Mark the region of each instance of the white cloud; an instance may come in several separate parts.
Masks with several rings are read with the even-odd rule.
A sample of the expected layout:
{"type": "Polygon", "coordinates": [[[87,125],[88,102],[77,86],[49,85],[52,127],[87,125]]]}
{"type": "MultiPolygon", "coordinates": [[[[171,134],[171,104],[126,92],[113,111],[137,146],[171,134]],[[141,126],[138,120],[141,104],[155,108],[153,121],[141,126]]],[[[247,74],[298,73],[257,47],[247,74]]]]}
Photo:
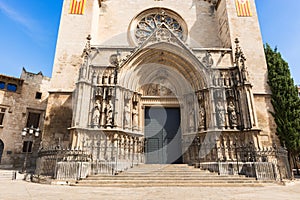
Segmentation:
{"type": "Polygon", "coordinates": [[[41,40],[42,38],[38,36],[37,38],[37,34],[39,34],[43,31],[40,30],[42,30],[38,24],[38,22],[29,17],[24,13],[19,12],[15,9],[14,9],[6,3],[2,1],[0,1],[0,11],[6,16],[19,25],[22,30],[29,36],[36,39],[41,40]]]}
{"type": "Polygon", "coordinates": [[[23,26],[27,29],[31,29],[34,23],[32,20],[27,18],[11,8],[3,2],[0,2],[0,8],[6,16],[23,26]]]}

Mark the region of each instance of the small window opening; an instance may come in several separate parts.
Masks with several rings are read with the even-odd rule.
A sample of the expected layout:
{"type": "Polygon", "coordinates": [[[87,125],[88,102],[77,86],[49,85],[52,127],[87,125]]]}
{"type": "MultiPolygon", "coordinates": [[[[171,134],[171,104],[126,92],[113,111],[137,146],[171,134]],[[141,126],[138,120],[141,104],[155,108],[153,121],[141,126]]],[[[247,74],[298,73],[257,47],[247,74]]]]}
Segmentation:
{"type": "Polygon", "coordinates": [[[5,82],[0,81],[0,89],[5,89],[5,82]]]}
{"type": "Polygon", "coordinates": [[[6,109],[4,108],[0,108],[0,125],[3,125],[3,121],[6,109]]]}
{"type": "Polygon", "coordinates": [[[24,141],[23,144],[23,148],[22,149],[23,153],[29,152],[28,153],[32,152],[32,149],[33,141],[24,141]]]}
{"type": "Polygon", "coordinates": [[[9,84],[11,83],[7,84],[7,90],[9,91],[16,92],[17,90],[17,85],[13,84],[9,84]]]}
{"type": "Polygon", "coordinates": [[[35,99],[41,99],[42,97],[42,93],[40,92],[36,92],[35,99]]]}
{"type": "Polygon", "coordinates": [[[29,112],[28,115],[26,127],[31,128],[29,127],[37,128],[39,127],[40,117],[40,113],[37,113],[29,112]]]}

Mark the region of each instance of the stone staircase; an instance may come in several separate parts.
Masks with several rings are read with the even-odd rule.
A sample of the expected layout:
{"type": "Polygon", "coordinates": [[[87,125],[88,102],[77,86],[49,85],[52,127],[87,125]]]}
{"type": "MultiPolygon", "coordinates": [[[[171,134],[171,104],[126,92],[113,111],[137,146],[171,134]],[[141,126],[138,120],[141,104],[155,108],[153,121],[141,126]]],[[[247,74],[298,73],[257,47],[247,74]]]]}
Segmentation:
{"type": "Polygon", "coordinates": [[[71,185],[78,186],[112,187],[159,187],[178,186],[182,187],[184,186],[188,187],[211,186],[262,186],[269,183],[275,183],[272,181],[258,181],[254,178],[249,178],[244,176],[238,175],[231,175],[221,176],[216,173],[213,173],[195,168],[192,166],[181,164],[164,165],[154,164],[142,164],[137,166],[119,174],[114,176],[106,175],[93,175],[85,179],[71,183],[71,185]]]}
{"type": "Polygon", "coordinates": [[[6,170],[0,169],[0,181],[14,180],[15,178],[15,171],[13,170],[6,170]]]}

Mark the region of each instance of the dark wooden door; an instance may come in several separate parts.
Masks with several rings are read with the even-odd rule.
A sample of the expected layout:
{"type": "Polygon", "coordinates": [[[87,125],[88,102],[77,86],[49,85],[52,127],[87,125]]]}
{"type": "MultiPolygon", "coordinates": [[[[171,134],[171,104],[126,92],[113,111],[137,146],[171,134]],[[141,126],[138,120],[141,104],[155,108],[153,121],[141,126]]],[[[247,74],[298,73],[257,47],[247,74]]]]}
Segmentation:
{"type": "Polygon", "coordinates": [[[181,133],[180,128],[180,112],[179,108],[172,108],[150,107],[145,108],[145,159],[146,163],[151,164],[161,164],[182,163],[181,133]]]}

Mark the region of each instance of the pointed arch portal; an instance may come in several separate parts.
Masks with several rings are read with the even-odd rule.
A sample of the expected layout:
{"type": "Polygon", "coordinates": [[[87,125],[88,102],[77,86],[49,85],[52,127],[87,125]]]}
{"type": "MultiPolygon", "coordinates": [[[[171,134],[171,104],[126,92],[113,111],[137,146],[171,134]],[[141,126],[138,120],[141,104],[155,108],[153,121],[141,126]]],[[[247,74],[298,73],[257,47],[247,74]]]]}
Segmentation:
{"type": "Polygon", "coordinates": [[[120,73],[119,84],[130,90],[141,94],[141,107],[144,108],[141,119],[143,131],[145,139],[145,163],[183,163],[182,155],[186,150],[182,146],[183,137],[188,133],[194,132],[198,131],[197,114],[199,110],[197,92],[208,87],[209,73],[207,69],[195,56],[192,52],[179,45],[163,42],[159,42],[141,48],[130,57],[127,62],[122,65],[120,69],[120,73]]]}

